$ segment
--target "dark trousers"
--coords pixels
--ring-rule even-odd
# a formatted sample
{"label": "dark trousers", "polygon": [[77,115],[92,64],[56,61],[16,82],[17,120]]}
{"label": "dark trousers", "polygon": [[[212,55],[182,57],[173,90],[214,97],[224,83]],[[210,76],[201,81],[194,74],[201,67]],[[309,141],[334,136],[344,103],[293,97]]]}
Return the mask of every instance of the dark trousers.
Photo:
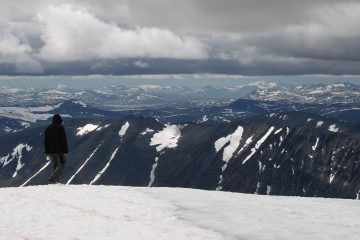
{"label": "dark trousers", "polygon": [[50,154],[48,155],[53,165],[53,174],[51,178],[56,182],[59,182],[61,174],[62,174],[66,160],[66,155],[64,154]]}

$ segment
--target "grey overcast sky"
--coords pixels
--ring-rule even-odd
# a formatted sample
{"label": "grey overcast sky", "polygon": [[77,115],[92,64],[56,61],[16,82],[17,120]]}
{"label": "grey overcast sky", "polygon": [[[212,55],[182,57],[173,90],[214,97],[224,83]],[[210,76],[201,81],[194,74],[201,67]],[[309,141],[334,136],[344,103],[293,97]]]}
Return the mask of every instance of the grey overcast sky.
{"label": "grey overcast sky", "polygon": [[114,75],[147,74],[187,74],[202,73],[235,74],[248,76],[295,75],[321,74],[332,75],[360,75],[360,1],[332,0],[141,0],[0,0],[0,75],[89,75],[93,74]]}

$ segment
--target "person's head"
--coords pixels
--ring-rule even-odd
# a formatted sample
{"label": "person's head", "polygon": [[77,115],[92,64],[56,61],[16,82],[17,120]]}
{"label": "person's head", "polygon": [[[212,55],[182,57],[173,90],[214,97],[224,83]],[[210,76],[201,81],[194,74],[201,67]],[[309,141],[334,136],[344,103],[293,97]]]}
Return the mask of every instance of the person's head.
{"label": "person's head", "polygon": [[59,114],[55,114],[53,117],[52,122],[54,124],[62,124],[63,121],[60,115]]}

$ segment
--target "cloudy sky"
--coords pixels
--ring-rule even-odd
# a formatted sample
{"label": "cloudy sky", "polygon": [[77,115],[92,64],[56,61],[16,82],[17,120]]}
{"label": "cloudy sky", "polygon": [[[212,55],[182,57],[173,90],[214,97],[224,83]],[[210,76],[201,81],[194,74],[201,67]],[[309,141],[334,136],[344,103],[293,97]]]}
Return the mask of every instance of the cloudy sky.
{"label": "cloudy sky", "polygon": [[137,74],[181,74],[206,73],[251,75],[302,75],[315,74],[338,75],[360,75],[360,1],[334,0],[183,0],[103,0],[99,1],[83,0],[0,0],[0,75],[77,75],[100,74],[118,75]]}

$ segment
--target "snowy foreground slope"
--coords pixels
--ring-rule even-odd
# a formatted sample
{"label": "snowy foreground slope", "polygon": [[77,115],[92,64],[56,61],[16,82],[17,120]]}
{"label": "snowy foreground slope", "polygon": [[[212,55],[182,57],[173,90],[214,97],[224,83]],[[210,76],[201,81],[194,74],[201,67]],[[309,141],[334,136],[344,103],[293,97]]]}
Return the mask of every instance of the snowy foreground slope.
{"label": "snowy foreground slope", "polygon": [[276,240],[333,239],[358,239],[360,232],[360,201],[351,200],[265,196],[234,193],[184,189],[116,187],[108,186],[95,186],[53,185],[18,188],[0,188],[0,239],[107,239],[138,240],[155,239],[187,240],[196,239],[216,240],[227,239],[272,239]]}

